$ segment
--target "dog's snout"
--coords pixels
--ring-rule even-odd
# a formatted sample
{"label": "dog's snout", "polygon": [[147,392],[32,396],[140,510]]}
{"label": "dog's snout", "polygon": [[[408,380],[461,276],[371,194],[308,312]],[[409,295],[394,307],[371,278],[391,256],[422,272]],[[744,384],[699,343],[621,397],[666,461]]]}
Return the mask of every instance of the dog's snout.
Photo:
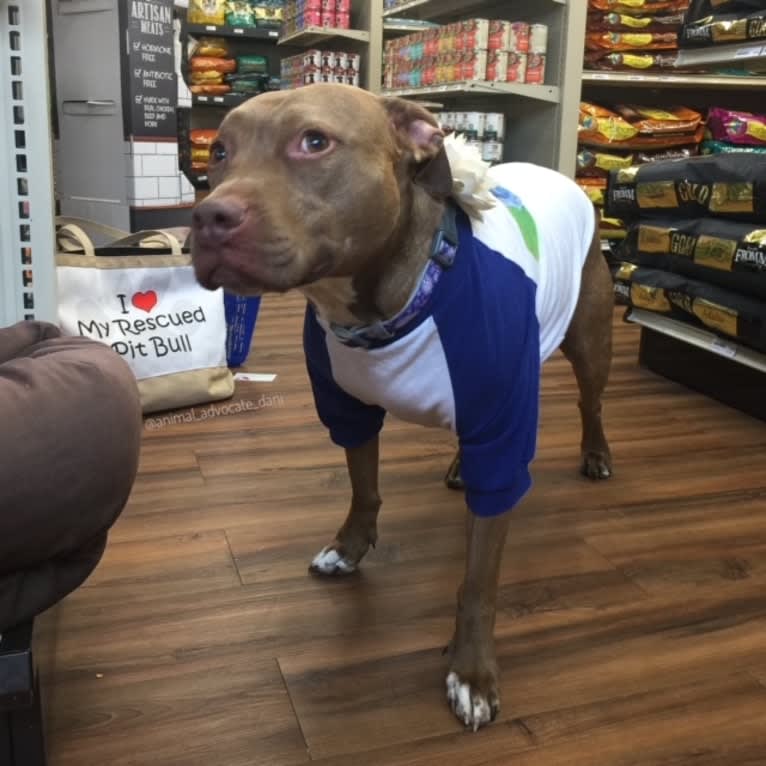
{"label": "dog's snout", "polygon": [[192,224],[195,231],[218,241],[224,240],[244,222],[247,210],[244,204],[238,200],[233,198],[204,200],[196,206],[192,216]]}

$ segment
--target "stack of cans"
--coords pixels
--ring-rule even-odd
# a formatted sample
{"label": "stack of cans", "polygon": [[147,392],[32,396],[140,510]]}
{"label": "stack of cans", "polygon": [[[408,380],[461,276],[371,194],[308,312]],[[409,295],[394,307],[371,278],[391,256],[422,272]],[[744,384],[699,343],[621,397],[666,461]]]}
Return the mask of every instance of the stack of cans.
{"label": "stack of cans", "polygon": [[462,134],[468,144],[477,147],[484,161],[492,163],[502,162],[503,156],[503,146],[505,138],[505,115],[501,113],[471,112],[441,112],[435,114],[445,132],[450,133]]}
{"label": "stack of cans", "polygon": [[425,30],[386,42],[384,57],[384,83],[388,89],[410,89],[470,80],[538,84],[544,84],[548,33],[547,25],[499,20],[471,19],[439,27]]}
{"label": "stack of cans", "polygon": [[317,27],[346,29],[350,28],[350,8],[351,0],[288,0],[285,6],[284,15],[283,35],[288,35],[309,27]]}
{"label": "stack of cans", "polygon": [[361,58],[359,54],[339,51],[325,51],[313,49],[298,55],[284,58],[281,62],[281,73],[282,89],[292,89],[316,83],[337,83],[360,86],[360,70]]}

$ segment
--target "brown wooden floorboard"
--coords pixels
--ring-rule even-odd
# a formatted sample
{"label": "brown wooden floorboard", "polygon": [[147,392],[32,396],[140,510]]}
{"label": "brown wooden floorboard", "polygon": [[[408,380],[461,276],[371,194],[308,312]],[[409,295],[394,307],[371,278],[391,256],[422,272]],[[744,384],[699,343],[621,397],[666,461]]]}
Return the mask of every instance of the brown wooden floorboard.
{"label": "brown wooden floorboard", "polygon": [[476,735],[464,733],[444,702],[444,647],[450,636],[462,560],[465,512],[462,497],[441,484],[456,443],[450,435],[389,421],[381,445],[381,539],[358,575],[326,582],[309,576],[306,565],[342,522],[350,492],[342,452],[331,446],[315,415],[300,347],[302,299],[292,296],[265,300],[248,369],[278,374],[273,384],[240,383],[232,401],[147,418],[139,475],[128,506],[113,530],[105,557],[89,582],[42,618],[39,633],[51,766],[286,766],[307,763],[371,766],[471,766],[512,763],[516,766],[747,766],[766,763],[766,425],[643,370],[637,366],[638,331],[615,312],[615,359],[604,411],[615,458],[615,476],[608,483],[592,484],[577,475],[579,424],[574,381],[566,361],[558,355],[545,367],[535,488],[514,513],[500,581],[497,630],[504,707],[496,724]]}

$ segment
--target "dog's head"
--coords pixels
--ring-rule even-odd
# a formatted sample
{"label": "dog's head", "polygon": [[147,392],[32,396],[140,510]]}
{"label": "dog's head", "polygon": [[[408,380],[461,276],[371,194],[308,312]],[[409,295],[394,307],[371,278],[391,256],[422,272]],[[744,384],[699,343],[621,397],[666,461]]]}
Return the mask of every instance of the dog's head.
{"label": "dog's head", "polygon": [[427,188],[433,196],[447,197],[451,186],[449,167],[442,148],[443,135],[434,117],[422,107],[404,100],[381,98],[352,86],[320,84],[299,89],[261,94],[226,115],[212,148],[208,171],[212,191],[193,211],[192,252],[197,279],[211,290],[221,286],[242,294],[284,291],[309,284],[325,276],[354,276],[367,259],[383,251],[398,230],[415,183]]}

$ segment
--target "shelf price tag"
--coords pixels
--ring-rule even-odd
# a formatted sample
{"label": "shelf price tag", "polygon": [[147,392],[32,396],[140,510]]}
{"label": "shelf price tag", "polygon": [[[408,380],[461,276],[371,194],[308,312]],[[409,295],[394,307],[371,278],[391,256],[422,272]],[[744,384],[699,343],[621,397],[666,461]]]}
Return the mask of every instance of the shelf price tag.
{"label": "shelf price tag", "polygon": [[242,28],[234,28],[233,31],[233,33],[239,35],[243,35],[244,33],[244,29]]}
{"label": "shelf price tag", "polygon": [[217,27],[214,25],[206,25],[205,27],[206,31],[212,32],[216,32],[217,31]]}
{"label": "shelf price tag", "polygon": [[737,353],[737,347],[733,344],[727,342],[719,338],[714,338],[711,343],[711,349],[713,352],[725,357],[732,359],[736,357]]}

